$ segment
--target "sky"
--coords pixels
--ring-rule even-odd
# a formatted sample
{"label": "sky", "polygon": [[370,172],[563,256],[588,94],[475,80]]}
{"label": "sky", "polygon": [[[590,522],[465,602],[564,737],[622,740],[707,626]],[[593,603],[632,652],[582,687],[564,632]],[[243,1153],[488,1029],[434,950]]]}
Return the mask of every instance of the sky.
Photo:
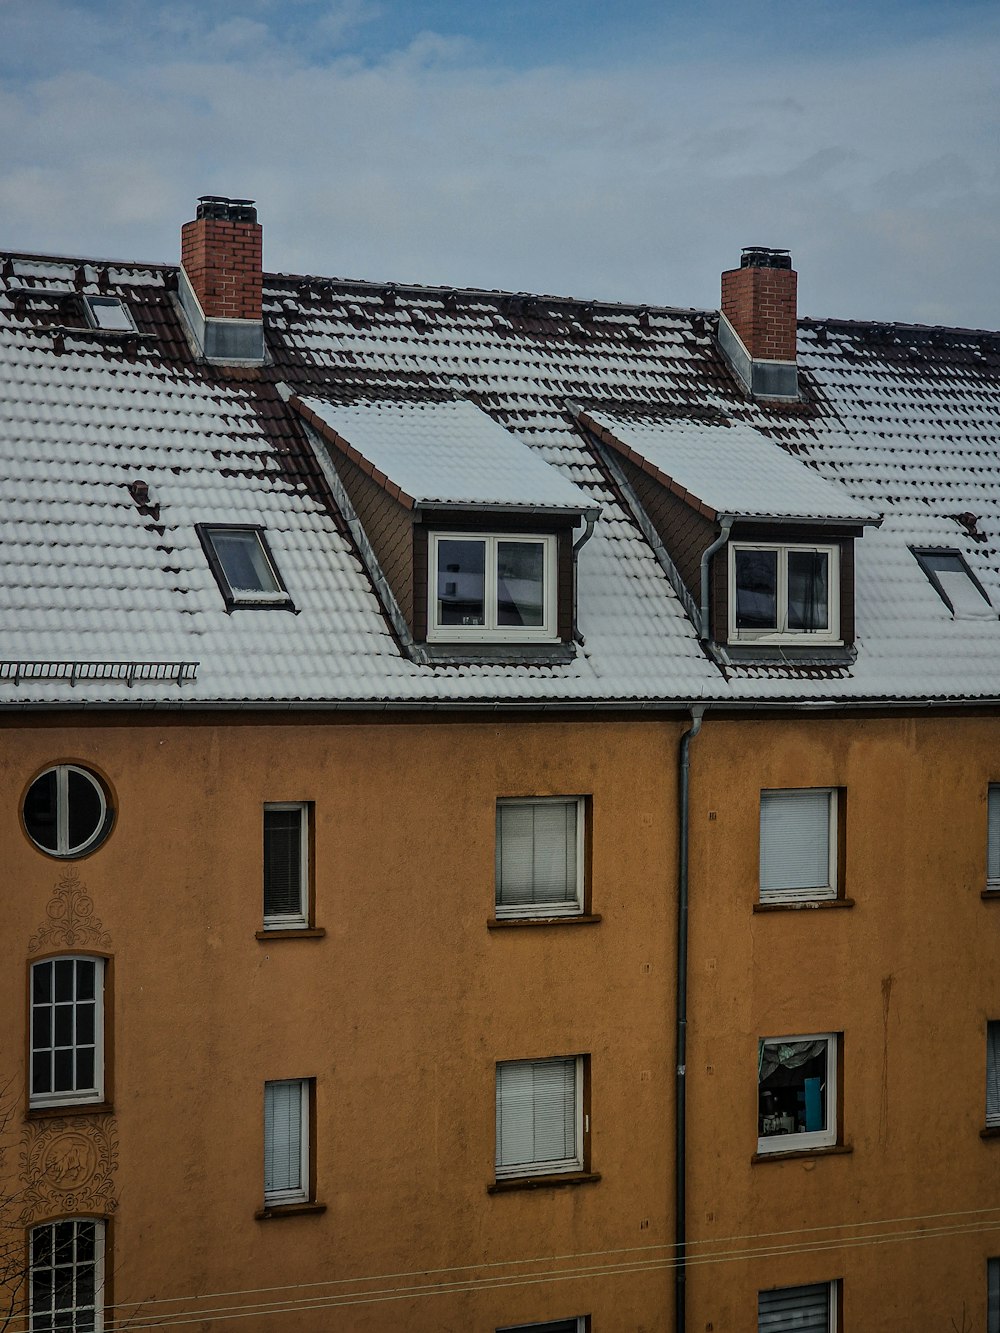
{"label": "sky", "polygon": [[267,269],[386,281],[497,288],[650,304],[716,308],[721,270],[738,265],[741,246],[766,245],[792,250],[803,315],[999,328],[1000,324],[1000,5],[991,0],[347,0],[0,0],[0,248],[173,263],[179,258],[179,229],[203,193],[256,199]]}

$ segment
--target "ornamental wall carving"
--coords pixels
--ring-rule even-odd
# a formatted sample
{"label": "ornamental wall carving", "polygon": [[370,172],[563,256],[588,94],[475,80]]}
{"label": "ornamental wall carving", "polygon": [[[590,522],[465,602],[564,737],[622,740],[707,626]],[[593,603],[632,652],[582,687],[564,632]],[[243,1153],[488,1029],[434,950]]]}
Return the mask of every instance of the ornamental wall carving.
{"label": "ornamental wall carving", "polygon": [[25,1127],[20,1156],[21,1176],[20,1217],[25,1226],[38,1218],[79,1213],[112,1214],[117,1207],[113,1178],[118,1164],[119,1142],[115,1117],[109,1116],[67,1117],[29,1122]]}
{"label": "ornamental wall carving", "polygon": [[99,949],[109,949],[112,945],[110,936],[95,913],[93,900],[75,869],[69,868],[56,885],[52,896],[46,906],[46,920],[29,941],[28,953],[49,952],[86,946]]}

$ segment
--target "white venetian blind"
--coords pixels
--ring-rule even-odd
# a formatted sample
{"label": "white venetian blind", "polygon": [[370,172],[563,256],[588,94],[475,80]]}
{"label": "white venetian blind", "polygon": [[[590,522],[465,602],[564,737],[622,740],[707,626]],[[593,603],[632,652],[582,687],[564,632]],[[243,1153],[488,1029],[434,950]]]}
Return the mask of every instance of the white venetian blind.
{"label": "white venetian blind", "polygon": [[576,906],[578,899],[577,828],[579,802],[575,798],[570,800],[502,802],[497,805],[496,855],[496,904],[502,908]]}
{"label": "white venetian blind", "polygon": [[830,1284],[824,1283],[759,1292],[758,1297],[758,1333],[830,1333]]}
{"label": "white venetian blind", "polygon": [[301,1080],[265,1083],[265,1198],[283,1197],[302,1193],[304,1186],[302,1175],[302,1102],[304,1086]]}
{"label": "white venetian blind", "polygon": [[988,860],[987,873],[988,883],[1000,886],[1000,784],[991,784],[988,793]]}
{"label": "white venetian blind", "polygon": [[264,918],[300,918],[303,913],[302,822],[305,816],[304,807],[266,808],[264,813]]}
{"label": "white venetian blind", "polygon": [[1000,1126],[1000,1022],[992,1021],[987,1023],[987,1066],[986,1089],[986,1124],[992,1126]]}
{"label": "white venetian blind", "polygon": [[496,1074],[496,1164],[498,1173],[518,1174],[527,1168],[536,1167],[543,1171],[565,1169],[579,1165],[577,1138],[576,1096],[577,1059],[572,1057],[563,1059],[498,1063]]}
{"label": "white venetian blind", "polygon": [[831,884],[830,865],[831,791],[804,789],[798,790],[762,792],[760,812],[760,896],[771,895],[783,896],[826,890],[832,894],[836,886]]}

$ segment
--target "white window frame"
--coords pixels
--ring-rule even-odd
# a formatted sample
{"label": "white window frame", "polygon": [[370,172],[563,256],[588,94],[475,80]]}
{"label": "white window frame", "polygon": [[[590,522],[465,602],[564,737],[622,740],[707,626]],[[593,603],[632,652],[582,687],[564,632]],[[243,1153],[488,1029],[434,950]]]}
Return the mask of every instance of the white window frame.
{"label": "white window frame", "polygon": [[1000,890],[1000,875],[990,875],[990,862],[996,860],[1000,868],[1000,808],[996,812],[998,817],[995,822],[991,817],[991,807],[1000,805],[1000,783],[990,783],[988,787],[987,804],[987,866],[986,887],[991,890]]}
{"label": "white window frame", "polygon": [[839,1288],[839,1281],[834,1280],[826,1282],[810,1283],[798,1283],[793,1286],[762,1289],[758,1294],[758,1333],[766,1333],[759,1323],[759,1296],[779,1292],[796,1290],[803,1287],[825,1286],[828,1292],[827,1303],[827,1318],[826,1333],[835,1333],[838,1326]]}
{"label": "white window frame", "polygon": [[[300,818],[300,862],[299,893],[300,911],[290,914],[268,913],[266,909],[266,882],[263,886],[263,926],[265,930],[278,930],[309,927],[310,869],[309,855],[311,802],[265,802],[263,806],[264,817],[270,812],[298,811]],[[266,837],[266,817],[262,821],[262,835]],[[263,870],[266,875],[266,859]]]}
{"label": "white window frame", "polygon": [[[759,901],[763,904],[777,904],[791,902],[827,901],[839,897],[839,872],[838,861],[839,839],[839,788],[807,788],[763,789],[760,794],[759,873]],[[796,794],[814,795],[825,792],[829,800],[828,825],[828,873],[826,886],[780,889],[765,889],[763,885],[763,840],[764,806],[766,797],[790,797]]]}
{"label": "white window frame", "polygon": [[[814,1042],[822,1040],[827,1043],[826,1064],[826,1124],[822,1130],[762,1136],[757,1134],[757,1154],[768,1154],[817,1149],[835,1146],[837,1142],[838,1126],[838,1096],[837,1073],[839,1049],[838,1034],[829,1032],[786,1036],[771,1036],[759,1038],[758,1061],[760,1044],[768,1045],[798,1042]],[[760,1076],[758,1071],[758,1100],[760,1091]]]}
{"label": "white window frame", "polygon": [[985,1124],[987,1128],[1000,1128],[1000,1021],[988,1020],[986,1034],[986,1107]]}
{"label": "white window frame", "polygon": [[519,1065],[538,1065],[573,1062],[574,1072],[574,1118],[576,1151],[573,1157],[554,1161],[524,1162],[502,1165],[496,1160],[499,1156],[500,1145],[498,1140],[495,1146],[495,1174],[497,1180],[511,1179],[581,1172],[584,1168],[584,1134],[590,1130],[584,1115],[584,1055],[560,1057],[547,1057],[542,1059],[501,1061],[497,1062],[495,1080],[497,1097],[499,1093],[499,1069],[504,1066]]}
{"label": "white window frame", "polygon": [[[834,645],[842,643],[840,628],[840,548],[838,544],[757,542],[729,542],[729,642],[735,643],[762,644]],[[736,553],[745,550],[761,552],[774,551],[777,555],[776,609],[778,621],[776,629],[738,629],[736,621],[737,601],[736,574]],[[828,597],[829,625],[826,630],[801,630],[788,628],[788,583],[787,564],[789,552],[806,552],[825,553],[828,557]]]}
{"label": "white window frame", "polygon": [[301,1117],[300,1138],[300,1186],[288,1189],[267,1190],[265,1178],[264,1200],[266,1208],[310,1201],[310,1175],[309,1112],[312,1079],[293,1079],[288,1080],[269,1080],[265,1083],[264,1150],[266,1163],[266,1147],[266,1100],[268,1087],[297,1085],[300,1089],[300,1113]]}
{"label": "white window frame", "polygon": [[495,875],[494,907],[496,919],[565,917],[579,915],[584,912],[585,866],[585,836],[586,802],[584,797],[520,797],[516,798],[498,798],[496,805],[495,862],[500,856],[500,812],[502,808],[550,805],[574,807],[576,812],[576,870],[574,896],[558,903],[512,905],[499,902],[500,878]]}
{"label": "white window frame", "polygon": [[[29,1067],[28,1072],[29,1106],[33,1108],[69,1106],[103,1102],[105,1098],[105,1002],[106,958],[84,954],[57,954],[33,961],[29,970]],[[65,961],[94,964],[94,986],[95,1000],[94,1023],[94,1085],[88,1088],[77,1088],[56,1092],[36,1093],[32,1092],[35,1049],[35,1021],[34,976],[36,968],[49,964],[56,964]],[[55,1017],[53,1004],[52,1020]],[[55,1049],[48,1045],[47,1050]]]}
{"label": "white window frame", "polygon": [[[427,642],[472,641],[476,642],[519,643],[529,641],[557,641],[557,539],[555,534],[508,532],[460,532],[436,531],[429,534],[428,551],[428,607]],[[439,625],[437,617],[438,587],[438,546],[443,541],[477,541],[485,544],[484,576],[484,626]],[[537,627],[499,626],[497,622],[497,575],[498,545],[502,542],[542,544],[543,550],[543,624]]]}
{"label": "white window frame", "polygon": [[52,1229],[61,1224],[92,1224],[95,1228],[93,1269],[94,1287],[93,1323],[94,1333],[102,1333],[105,1326],[104,1313],[105,1258],[106,1242],[106,1222],[100,1218],[71,1216],[57,1218],[31,1228],[28,1237],[29,1271],[28,1279],[29,1329],[34,1330],[49,1322],[53,1314],[64,1314],[91,1313],[91,1307],[85,1306],[82,1310],[75,1304],[78,1265],[74,1253],[73,1277],[74,1305],[56,1310],[39,1311],[35,1307],[35,1268],[33,1257],[35,1232],[45,1229]]}
{"label": "white window frame", "polygon": [[[24,828],[33,845],[46,855],[60,859],[72,859],[81,857],[98,845],[110,830],[109,806],[107,793],[101,780],[91,771],[77,764],[68,763],[50,766],[37,775],[29,785],[28,792],[52,771],[56,776],[56,834],[57,846],[55,850],[46,847],[33,837],[25,819]],[[96,827],[91,835],[81,844],[70,847],[69,842],[69,776],[72,772],[85,779],[98,795],[100,803],[100,816]]]}
{"label": "white window frame", "polygon": [[[102,296],[84,296],[84,303],[85,311],[88,322],[92,328],[104,332],[122,335],[138,332],[133,315],[127,304],[121,298]],[[112,303],[116,304],[125,318],[128,326],[124,328],[106,325],[102,323],[97,312],[97,304],[109,309]]]}

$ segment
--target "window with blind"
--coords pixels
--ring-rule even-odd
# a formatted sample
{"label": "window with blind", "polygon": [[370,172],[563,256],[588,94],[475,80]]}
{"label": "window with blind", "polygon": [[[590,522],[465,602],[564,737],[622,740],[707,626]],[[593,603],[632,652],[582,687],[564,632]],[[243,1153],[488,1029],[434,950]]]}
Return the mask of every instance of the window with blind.
{"label": "window with blind", "polygon": [[989,1021],[987,1025],[986,1095],[986,1126],[991,1127],[1000,1127],[1000,1021]]}
{"label": "window with blind", "polygon": [[103,1035],[103,1000],[105,960],[88,957],[60,957],[33,964],[31,970],[31,1001],[30,1024],[31,1072],[30,1104],[34,1107],[102,1101],[104,1097]]}
{"label": "window with blind", "polygon": [[584,1333],[587,1328],[587,1319],[584,1315],[580,1317],[514,1326],[506,1326],[497,1329],[495,1333]]}
{"label": "window with blind", "polygon": [[812,789],[762,791],[760,801],[760,902],[767,903],[820,900],[838,897],[837,846],[838,793],[835,788]]}
{"label": "window with blind", "polygon": [[758,1153],[770,1153],[829,1147],[837,1142],[837,1072],[838,1034],[828,1034],[761,1039],[758,1044]]}
{"label": "window with blind", "polygon": [[292,929],[309,925],[309,803],[265,803],[263,820],[264,910],[264,929]]}
{"label": "window with blind", "polygon": [[988,791],[988,836],[987,859],[987,885],[989,889],[1000,890],[1000,784],[990,784]]}
{"label": "window with blind", "polygon": [[264,1127],[264,1199],[268,1206],[308,1201],[310,1194],[309,1144],[309,1106],[311,1081],[306,1079],[265,1082]]}
{"label": "window with blind", "polygon": [[987,1282],[988,1296],[986,1333],[1000,1333],[1000,1259],[992,1258],[987,1260]]}
{"label": "window with blind", "polygon": [[496,815],[496,913],[498,918],[571,915],[583,912],[583,870],[584,802],[581,797],[567,798],[530,798],[498,801]]}
{"label": "window with blind", "polygon": [[104,1327],[104,1268],[105,1222],[88,1218],[61,1220],[34,1227],[30,1233],[30,1273],[29,1292],[31,1333],[52,1333],[56,1330],[71,1330],[75,1333],[99,1333]]}
{"label": "window with blind", "polygon": [[583,1056],[499,1063],[496,1068],[496,1178],[578,1171],[583,1168]]}
{"label": "window with blind", "polygon": [[820,1283],[758,1292],[758,1333],[834,1333],[836,1326],[837,1282]]}

